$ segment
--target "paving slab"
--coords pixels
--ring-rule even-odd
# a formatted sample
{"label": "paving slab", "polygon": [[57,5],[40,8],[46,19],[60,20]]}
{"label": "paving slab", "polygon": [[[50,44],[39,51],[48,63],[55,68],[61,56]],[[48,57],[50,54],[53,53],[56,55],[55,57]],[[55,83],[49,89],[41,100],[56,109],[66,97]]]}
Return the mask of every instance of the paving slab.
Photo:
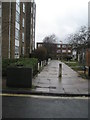
{"label": "paving slab", "polygon": [[[70,94],[88,94],[88,84],[90,84],[90,81],[86,79],[81,78],[76,71],[72,70],[70,67],[63,63],[57,60],[53,60],[46,66],[45,66],[43,70],[38,74],[36,78],[33,79],[33,84],[35,87],[34,91],[36,91],[36,92],[38,91],[50,93],[67,94],[65,93]],[[59,76],[59,66],[60,62],[62,65],[62,78],[57,77]]]}

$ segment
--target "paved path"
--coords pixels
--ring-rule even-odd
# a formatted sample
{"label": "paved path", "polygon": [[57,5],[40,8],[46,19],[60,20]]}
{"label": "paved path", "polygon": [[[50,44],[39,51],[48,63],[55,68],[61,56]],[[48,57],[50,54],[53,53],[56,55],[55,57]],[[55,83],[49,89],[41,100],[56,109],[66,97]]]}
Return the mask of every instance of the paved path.
{"label": "paved path", "polygon": [[49,64],[50,65],[45,66],[45,67],[39,75],[38,73],[38,76],[34,79],[33,80],[33,85],[36,86],[35,89],[32,90],[37,91],[51,93],[61,93],[61,94],[65,93],[69,94],[67,93],[72,94],[88,94],[88,80],[83,79],[80,77],[79,77],[78,73],[74,71],[69,67],[63,63],[62,64],[63,68],[62,72],[62,76],[61,80],[58,76],[59,68],[59,63],[61,63],[61,62],[56,60],[52,60]]}

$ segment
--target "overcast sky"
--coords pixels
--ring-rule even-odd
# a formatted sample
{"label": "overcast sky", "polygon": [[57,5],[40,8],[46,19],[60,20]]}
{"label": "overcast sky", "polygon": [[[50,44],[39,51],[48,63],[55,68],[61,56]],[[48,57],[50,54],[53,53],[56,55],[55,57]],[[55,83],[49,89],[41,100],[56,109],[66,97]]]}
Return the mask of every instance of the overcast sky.
{"label": "overcast sky", "polygon": [[79,26],[88,25],[88,4],[89,0],[35,0],[36,2],[36,42],[42,42],[42,41],[44,37],[54,33],[58,37],[58,41],[62,41],[65,42],[64,39],[68,34],[73,33],[81,27]]}

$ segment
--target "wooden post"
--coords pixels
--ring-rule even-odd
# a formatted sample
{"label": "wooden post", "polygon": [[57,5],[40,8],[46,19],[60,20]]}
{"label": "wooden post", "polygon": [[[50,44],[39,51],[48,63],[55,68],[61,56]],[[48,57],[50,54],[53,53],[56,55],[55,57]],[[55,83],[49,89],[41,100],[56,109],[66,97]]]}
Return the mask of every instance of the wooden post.
{"label": "wooden post", "polygon": [[62,77],[62,64],[59,64],[59,77]]}

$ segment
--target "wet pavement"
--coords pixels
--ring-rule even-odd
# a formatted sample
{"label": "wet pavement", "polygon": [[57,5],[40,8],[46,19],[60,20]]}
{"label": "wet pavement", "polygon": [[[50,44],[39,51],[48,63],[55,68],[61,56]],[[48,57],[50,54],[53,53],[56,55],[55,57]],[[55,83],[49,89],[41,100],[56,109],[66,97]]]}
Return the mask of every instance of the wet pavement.
{"label": "wet pavement", "polygon": [[[76,72],[69,67],[65,64],[57,60],[52,60],[48,65],[44,67],[44,68],[37,77],[33,79],[33,85],[36,87],[31,91],[41,92],[52,93],[67,94],[88,94],[88,83],[89,81],[80,77],[77,72]],[[57,77],[59,76],[59,64],[62,63],[62,78]]]}

